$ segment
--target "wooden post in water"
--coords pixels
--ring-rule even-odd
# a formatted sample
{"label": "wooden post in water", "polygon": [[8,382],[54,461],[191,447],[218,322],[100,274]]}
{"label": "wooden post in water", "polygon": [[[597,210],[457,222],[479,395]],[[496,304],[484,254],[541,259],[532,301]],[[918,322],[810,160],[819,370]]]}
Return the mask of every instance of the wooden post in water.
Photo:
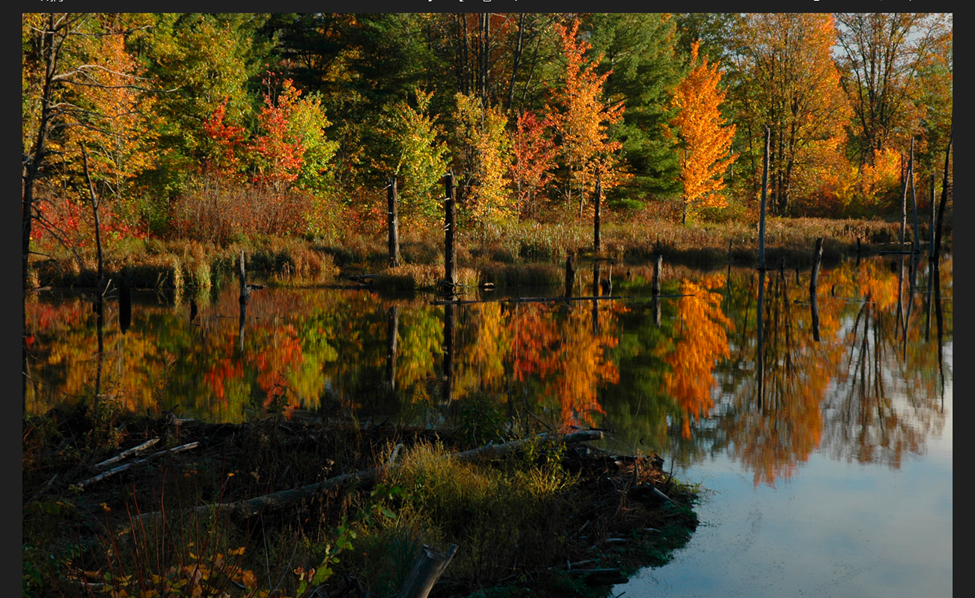
{"label": "wooden post in water", "polygon": [[388,240],[389,262],[390,267],[395,267],[400,265],[400,254],[398,234],[398,206],[397,183],[395,177],[389,177],[388,182],[387,191],[388,209],[387,213],[388,227]]}
{"label": "wooden post in water", "polygon": [[770,155],[770,129],[766,124],[765,131],[762,184],[760,211],[759,236],[759,270],[765,270],[765,220],[767,200],[769,163]]}
{"label": "wooden post in water", "polygon": [[240,254],[238,274],[240,287],[239,304],[240,308],[239,313],[238,346],[241,354],[243,353],[244,343],[244,337],[246,318],[246,307],[250,297],[250,289],[246,282],[245,258],[243,249],[241,249]]}
{"label": "wooden post in water", "polygon": [[662,263],[663,259],[662,255],[658,254],[655,259],[652,280],[652,296],[656,297],[660,295],[661,287],[661,277]]}
{"label": "wooden post in water", "polygon": [[132,313],[131,306],[131,292],[126,275],[124,273],[120,276],[119,287],[119,319],[120,331],[124,334],[130,326]]}
{"label": "wooden post in water", "polygon": [[599,333],[598,306],[598,302],[597,298],[600,293],[600,264],[598,260],[593,260],[593,273],[592,294],[593,298],[592,303],[592,325],[593,335],[597,336]]}
{"label": "wooden post in water", "polygon": [[[661,306],[659,297],[661,290],[662,266],[663,256],[658,253],[655,258],[652,279],[652,309],[654,316],[654,323],[659,328],[661,324]],[[730,261],[729,263],[729,272],[730,270]]]}
{"label": "wooden post in water", "polygon": [[241,249],[240,253],[238,273],[240,289],[239,302],[242,307],[249,301],[251,291],[246,281],[245,258],[243,249]]}
{"label": "wooden post in water", "polygon": [[445,262],[445,283],[452,292],[457,283],[456,268],[456,258],[454,249],[455,221],[455,186],[454,175],[451,170],[444,178],[446,195],[445,202],[445,252],[444,256]]}
{"label": "wooden post in water", "polygon": [[817,291],[818,276],[819,272],[823,249],[823,238],[819,236],[816,241],[813,259],[813,264],[810,285],[810,294],[815,295]]}
{"label": "wooden post in water", "polygon": [[901,169],[902,183],[902,197],[900,223],[900,232],[899,241],[900,245],[899,250],[903,252],[903,246],[905,239],[906,222],[907,212],[907,201],[908,179],[909,173],[905,172],[903,160],[903,154],[901,154],[900,171]]}
{"label": "wooden post in water", "polygon": [[444,372],[443,376],[442,399],[444,405],[449,404],[453,397],[453,387],[454,383],[453,372],[454,350],[454,334],[456,311],[457,306],[456,303],[451,302],[444,305],[444,342],[443,353],[444,357],[443,362]]}
{"label": "wooden post in water", "polygon": [[811,287],[810,294],[810,300],[813,336],[815,342],[820,342],[820,324],[818,306],[818,296],[814,287]]}
{"label": "wooden post in water", "polygon": [[600,174],[597,170],[597,175],[595,187],[594,200],[594,246],[593,244],[594,253],[598,254],[601,246],[600,239],[600,215],[601,193],[601,187]]}
{"label": "wooden post in water", "polygon": [[575,275],[574,260],[573,254],[569,253],[566,258],[565,273],[565,297],[569,299],[572,295]]}

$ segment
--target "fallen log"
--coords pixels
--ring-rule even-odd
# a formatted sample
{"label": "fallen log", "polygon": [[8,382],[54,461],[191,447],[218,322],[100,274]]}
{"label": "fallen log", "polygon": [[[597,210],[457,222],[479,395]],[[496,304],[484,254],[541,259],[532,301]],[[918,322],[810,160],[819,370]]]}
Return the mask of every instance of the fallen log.
{"label": "fallen log", "polygon": [[158,442],[161,438],[153,438],[139,445],[126,450],[111,458],[95,465],[95,468],[102,469],[131,455],[146,450]]}
{"label": "fallen log", "polygon": [[167,454],[172,454],[196,448],[200,446],[200,442],[193,442],[155,453],[141,460],[131,462],[109,470],[98,475],[83,481],[77,484],[77,488],[83,488],[91,484],[102,480],[140,464],[142,464]]}
{"label": "fallen log", "polygon": [[[277,492],[241,501],[196,507],[191,512],[203,513],[212,508],[246,518],[262,513],[278,511],[295,506],[322,493],[339,489],[353,482],[366,486],[374,484],[377,477],[396,464],[389,466],[380,466],[365,470],[341,475],[301,487]],[[534,441],[558,440],[565,443],[582,442],[602,439],[605,435],[599,431],[582,431],[564,435],[547,433],[539,435],[532,439],[524,439],[497,445],[491,445],[453,454],[449,456],[462,462],[469,462],[481,459],[493,459],[513,452]],[[142,515],[136,519],[141,520],[161,517],[162,513],[157,511]]]}

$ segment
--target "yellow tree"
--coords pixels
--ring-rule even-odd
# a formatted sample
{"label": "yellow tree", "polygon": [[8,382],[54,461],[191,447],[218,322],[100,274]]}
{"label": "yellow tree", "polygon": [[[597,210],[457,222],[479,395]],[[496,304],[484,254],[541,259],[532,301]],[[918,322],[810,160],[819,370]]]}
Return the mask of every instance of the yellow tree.
{"label": "yellow tree", "polygon": [[575,19],[569,28],[557,23],[553,26],[562,41],[562,48],[566,63],[564,86],[556,96],[556,108],[550,110],[552,120],[561,138],[562,151],[568,173],[567,199],[571,200],[571,195],[573,184],[580,192],[580,216],[584,206],[584,190],[595,181],[597,171],[601,174],[601,186],[604,192],[620,182],[621,175],[613,170],[617,159],[614,153],[623,146],[619,141],[610,141],[607,127],[620,121],[623,116],[624,106],[622,102],[607,104],[602,99],[604,85],[612,70],[602,74],[596,74],[596,69],[602,59],[602,55],[589,62],[584,55],[592,46],[578,34],[579,21]]}
{"label": "yellow tree", "polygon": [[765,125],[770,128],[771,136],[769,162],[769,208],[779,215],[790,212],[790,202],[796,191],[794,184],[800,171],[810,168],[815,152],[811,151],[815,144],[841,134],[848,122],[850,113],[848,100],[840,85],[840,74],[833,55],[838,40],[835,20],[832,14],[792,13],[745,14],[732,40],[732,55],[740,81],[735,90],[740,108],[738,122],[745,130],[751,164],[748,170],[755,173],[755,189],[759,189]]}
{"label": "yellow tree", "polygon": [[509,142],[505,130],[507,119],[499,110],[487,106],[477,97],[459,93],[455,96],[457,104],[455,115],[458,142],[460,143],[459,170],[467,171],[469,179],[464,199],[465,210],[477,225],[504,223],[514,212],[513,202],[507,190],[508,182],[507,174],[510,167]]}
{"label": "yellow tree", "polygon": [[[727,124],[719,108],[725,97],[725,91],[719,88],[722,74],[717,65],[709,65],[706,55],[677,87],[672,103],[679,110],[672,123],[682,144],[681,171],[681,180],[683,188],[681,222],[686,223],[689,210],[693,206],[692,216],[699,208],[710,207],[720,208],[728,206],[725,198],[720,192],[726,187],[722,176],[726,170],[737,158],[737,154],[729,153],[735,132],[735,124]],[[692,63],[698,63],[699,41],[692,43],[691,53]]]}

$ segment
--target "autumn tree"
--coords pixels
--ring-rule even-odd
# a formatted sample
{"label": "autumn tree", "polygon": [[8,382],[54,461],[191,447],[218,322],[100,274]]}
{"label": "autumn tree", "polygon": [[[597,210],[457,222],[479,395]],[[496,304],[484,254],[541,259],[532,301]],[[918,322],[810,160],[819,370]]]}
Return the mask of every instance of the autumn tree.
{"label": "autumn tree", "polygon": [[228,97],[219,105],[215,109],[213,113],[204,119],[203,129],[210,143],[204,162],[204,173],[209,178],[231,184],[242,183],[247,161],[247,139],[248,133],[244,127],[230,122],[227,116]]}
{"label": "autumn tree", "polygon": [[[293,133],[290,126],[293,116],[297,109],[300,90],[294,87],[291,80],[282,81],[280,92],[275,95],[269,88],[264,95],[264,104],[258,116],[260,131],[254,138],[250,147],[257,159],[255,182],[266,185],[277,193],[281,193],[297,180],[303,164],[305,148],[303,140]],[[264,84],[269,85],[268,79]]]}
{"label": "autumn tree", "polygon": [[464,211],[476,224],[501,223],[512,215],[514,208],[508,194],[509,141],[506,131],[507,118],[497,109],[486,106],[482,99],[458,93],[455,98],[457,103],[455,112],[456,140],[455,156],[459,157],[459,171],[466,172],[462,206]]}
{"label": "autumn tree", "polygon": [[891,144],[905,146],[911,137],[921,133],[920,124],[925,110],[920,100],[924,83],[921,78],[921,71],[936,45],[941,23],[939,16],[923,13],[839,13],[836,18],[840,26],[838,41],[843,50],[841,63],[845,73],[842,84],[850,99],[854,117],[852,124],[856,153],[861,164],[871,162],[876,152],[880,152]]}
{"label": "autumn tree", "polygon": [[[672,123],[680,142],[682,155],[681,159],[682,211],[681,222],[686,223],[689,209],[692,215],[702,208],[722,208],[728,204],[721,192],[725,186],[723,174],[738,156],[729,152],[735,132],[735,124],[727,124],[719,109],[725,97],[725,90],[718,88],[722,75],[716,65],[709,65],[707,57],[702,57],[699,63],[678,86],[672,101],[678,112]],[[694,43],[691,48],[691,62],[697,63],[699,44]]]}
{"label": "autumn tree", "polygon": [[441,138],[442,130],[429,110],[434,93],[416,89],[416,108],[401,100],[387,109],[387,125],[391,140],[389,152],[386,157],[388,167],[400,180],[399,190],[404,219],[434,220],[440,213],[439,199],[442,195],[441,180],[448,169],[447,148]]}
{"label": "autumn tree", "polygon": [[515,127],[511,134],[512,142],[511,179],[521,213],[528,216],[533,216],[537,214],[539,195],[551,179],[558,151],[551,133],[552,122],[546,117],[540,118],[533,110],[518,115]]}
{"label": "autumn tree", "polygon": [[736,72],[734,98],[739,112],[738,133],[746,135],[749,164],[754,190],[760,184],[764,131],[766,124],[771,130],[769,169],[769,198],[772,212],[783,214],[789,211],[796,171],[808,167],[810,144],[842,134],[849,114],[848,102],[840,86],[839,72],[833,58],[833,49],[837,42],[834,17],[828,14],[776,14],[749,14],[742,18],[733,40],[733,56]]}
{"label": "autumn tree", "polygon": [[611,72],[598,74],[596,68],[602,59],[602,55],[591,61],[584,56],[591,45],[579,33],[579,20],[574,20],[569,28],[557,23],[552,25],[561,38],[565,66],[563,85],[555,94],[555,106],[550,109],[551,117],[559,134],[566,173],[566,199],[571,201],[573,187],[579,192],[580,217],[585,204],[586,191],[594,184],[597,172],[601,173],[601,185],[605,192],[618,183],[622,175],[613,171],[618,160],[615,154],[621,147],[621,142],[609,138],[608,127],[620,121],[625,110],[622,102],[607,104],[603,98],[603,87]]}
{"label": "autumn tree", "polygon": [[133,36],[133,43],[146,70],[146,75],[154,88],[167,91],[158,97],[151,130],[158,138],[153,169],[142,178],[154,188],[156,200],[146,210],[155,227],[165,226],[168,209],[165,200],[185,190],[193,179],[200,175],[199,166],[205,158],[211,143],[203,124],[222,105],[227,122],[243,126],[252,116],[254,103],[247,90],[248,80],[258,75],[267,46],[256,42],[255,33],[265,20],[267,15],[249,13],[163,13],[154,16],[153,26]]}
{"label": "autumn tree", "polygon": [[[23,171],[22,206],[24,284],[27,284],[28,264],[35,222],[74,249],[82,239],[69,239],[59,235],[58,223],[42,214],[37,192],[39,183],[46,185],[48,199],[55,200],[77,220],[79,202],[91,199],[88,192],[77,198],[65,190],[84,189],[89,179],[95,194],[119,200],[126,185],[150,165],[153,135],[147,131],[151,98],[139,66],[125,44],[134,32],[145,25],[145,17],[138,15],[84,14],[46,14],[22,16],[23,63],[22,88],[23,135],[22,140]],[[91,158],[83,165],[82,151]],[[111,206],[106,203],[103,207],[103,217]]]}

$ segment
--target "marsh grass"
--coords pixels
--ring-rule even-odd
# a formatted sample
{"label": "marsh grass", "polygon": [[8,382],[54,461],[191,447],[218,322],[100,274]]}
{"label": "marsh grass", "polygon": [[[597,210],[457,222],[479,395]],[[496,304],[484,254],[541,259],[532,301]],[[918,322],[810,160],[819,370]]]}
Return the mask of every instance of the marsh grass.
{"label": "marsh grass", "polygon": [[[373,287],[379,290],[401,292],[424,290],[437,290],[440,282],[445,278],[444,265],[407,264],[385,269],[375,280]],[[459,267],[456,272],[458,285],[472,289],[477,288],[481,281],[481,272],[473,268]]]}
{"label": "marsh grass", "polygon": [[[434,223],[400,228],[401,267],[389,270],[387,240],[382,229],[357,230],[354,221],[340,232],[311,240],[296,236],[237,235],[223,244],[187,239],[117,239],[106,248],[106,276],[116,279],[124,273],[135,288],[206,288],[236,274],[235,265],[241,249],[247,256],[249,272],[275,283],[296,285],[330,283],[341,271],[383,273],[385,287],[397,290],[434,289],[443,271],[443,230]],[[568,255],[593,257],[592,221],[567,215],[563,220],[544,222],[515,220],[502,226],[490,225],[457,229],[456,252],[462,285],[492,282],[499,286],[516,286],[562,284],[557,271]],[[649,209],[607,210],[603,217],[600,257],[632,264],[649,261],[659,254],[668,262],[707,267],[731,263],[754,266],[758,263],[758,223],[732,220],[678,224]],[[810,267],[816,237],[824,237],[824,260],[828,263],[856,253],[858,237],[863,253],[900,249],[898,221],[769,217],[766,224],[766,261],[768,266]],[[32,264],[31,279],[41,286],[94,287],[95,256],[91,247],[79,250],[38,257]],[[951,249],[951,220],[946,223],[945,249]],[[921,223],[920,238],[925,242],[930,235],[926,223]],[[910,242],[913,232],[909,223],[905,242]]]}
{"label": "marsh grass", "polygon": [[521,456],[507,459],[493,466],[457,462],[441,444],[418,444],[402,458],[401,466],[391,471],[387,483],[400,487],[407,497],[399,511],[399,520],[394,532],[402,537],[406,531],[414,544],[418,542],[440,547],[453,543],[463,546],[451,563],[451,575],[471,580],[474,586],[493,583],[514,566],[537,567],[556,559],[565,546],[564,528],[557,523],[571,517],[575,510],[566,493],[575,482],[575,477],[563,468],[558,458],[547,459],[539,464],[527,462]]}

